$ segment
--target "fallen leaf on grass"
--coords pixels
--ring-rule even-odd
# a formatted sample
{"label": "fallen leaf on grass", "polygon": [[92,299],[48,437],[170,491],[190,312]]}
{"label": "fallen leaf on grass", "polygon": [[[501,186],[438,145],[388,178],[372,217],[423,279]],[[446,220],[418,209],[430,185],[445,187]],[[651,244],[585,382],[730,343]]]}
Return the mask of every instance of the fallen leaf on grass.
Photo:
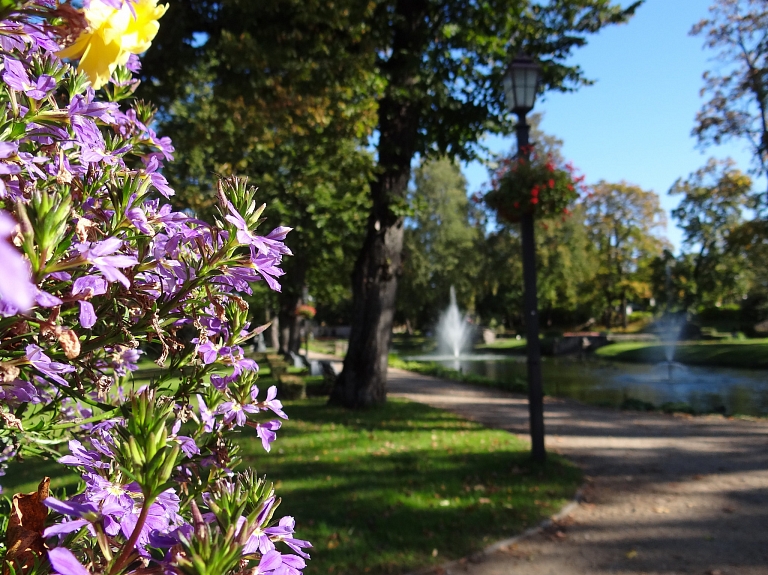
{"label": "fallen leaf on grass", "polygon": [[637,557],[638,555],[638,553],[634,548],[626,553],[626,558],[629,559],[633,559]]}
{"label": "fallen leaf on grass", "polygon": [[36,556],[44,553],[45,549],[44,540],[42,536],[48,511],[42,501],[49,496],[50,478],[45,477],[39,485],[37,492],[25,494],[15,494],[12,499],[12,505],[6,535],[7,551],[2,571],[3,575],[9,575],[11,563],[17,566],[16,573],[24,573],[33,567]]}
{"label": "fallen leaf on grass", "polygon": [[659,506],[659,507],[652,508],[654,512],[660,514],[669,514],[670,510],[666,507]]}
{"label": "fallen leaf on grass", "polygon": [[491,502],[490,498],[482,497],[478,499],[478,503],[483,504],[490,504]]}

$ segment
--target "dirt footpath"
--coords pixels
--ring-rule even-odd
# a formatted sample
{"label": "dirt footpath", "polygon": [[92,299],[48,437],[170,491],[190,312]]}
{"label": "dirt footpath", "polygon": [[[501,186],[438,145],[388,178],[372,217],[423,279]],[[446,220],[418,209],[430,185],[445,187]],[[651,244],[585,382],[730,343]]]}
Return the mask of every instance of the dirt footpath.
{"label": "dirt footpath", "polygon": [[[548,450],[560,453],[581,465],[587,477],[583,502],[565,519],[541,533],[491,555],[478,563],[467,562],[450,569],[450,573],[467,573],[471,575],[572,575],[633,574],[768,575],[768,421],[729,420],[719,416],[683,417],[595,408],[567,400],[549,398],[545,399],[545,420]],[[389,393],[452,411],[484,424],[523,435],[528,433],[527,402],[523,396],[454,383],[399,370],[389,369]]]}

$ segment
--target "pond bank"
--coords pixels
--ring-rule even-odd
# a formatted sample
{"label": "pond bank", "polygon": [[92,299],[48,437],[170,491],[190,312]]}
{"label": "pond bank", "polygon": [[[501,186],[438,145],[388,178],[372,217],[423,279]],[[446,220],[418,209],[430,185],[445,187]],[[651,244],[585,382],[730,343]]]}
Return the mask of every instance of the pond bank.
{"label": "pond bank", "polygon": [[[674,348],[674,361],[687,365],[711,366],[756,369],[768,369],[768,339],[762,339],[719,341],[691,341],[679,342]],[[602,347],[595,351],[595,355],[602,358],[628,362],[647,363],[658,363],[666,360],[665,346],[659,343],[637,342],[621,342]]]}

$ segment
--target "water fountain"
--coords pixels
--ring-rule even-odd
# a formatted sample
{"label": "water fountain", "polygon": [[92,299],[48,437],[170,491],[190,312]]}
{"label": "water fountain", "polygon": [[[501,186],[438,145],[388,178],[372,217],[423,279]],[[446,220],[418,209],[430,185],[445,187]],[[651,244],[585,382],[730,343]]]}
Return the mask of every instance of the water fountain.
{"label": "water fountain", "polygon": [[673,369],[682,366],[674,361],[675,351],[684,321],[672,316],[665,316],[659,323],[659,333],[663,343],[666,362],[663,364],[667,371],[669,380],[673,380]]}
{"label": "water fountain", "polygon": [[449,306],[441,316],[437,326],[436,332],[438,341],[438,353],[442,355],[448,355],[457,358],[465,351],[471,348],[473,329],[467,318],[460,313],[456,299],[455,289],[451,285],[450,292],[450,302]]}

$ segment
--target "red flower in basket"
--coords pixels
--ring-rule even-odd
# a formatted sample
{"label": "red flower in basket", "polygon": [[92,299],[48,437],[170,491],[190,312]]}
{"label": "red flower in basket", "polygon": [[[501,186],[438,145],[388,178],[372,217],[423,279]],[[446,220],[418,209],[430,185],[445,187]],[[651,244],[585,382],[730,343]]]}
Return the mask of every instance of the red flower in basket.
{"label": "red flower in basket", "polygon": [[520,157],[500,160],[498,167],[491,177],[491,188],[484,198],[486,204],[496,212],[499,220],[509,223],[518,223],[524,214],[531,214],[537,218],[560,216],[579,197],[578,184],[582,177],[574,174],[572,166],[559,163],[549,155],[542,157],[531,149],[530,158]]}
{"label": "red flower in basket", "polygon": [[316,313],[316,308],[306,304],[298,305],[295,312],[297,316],[306,318],[310,320],[315,317]]}

